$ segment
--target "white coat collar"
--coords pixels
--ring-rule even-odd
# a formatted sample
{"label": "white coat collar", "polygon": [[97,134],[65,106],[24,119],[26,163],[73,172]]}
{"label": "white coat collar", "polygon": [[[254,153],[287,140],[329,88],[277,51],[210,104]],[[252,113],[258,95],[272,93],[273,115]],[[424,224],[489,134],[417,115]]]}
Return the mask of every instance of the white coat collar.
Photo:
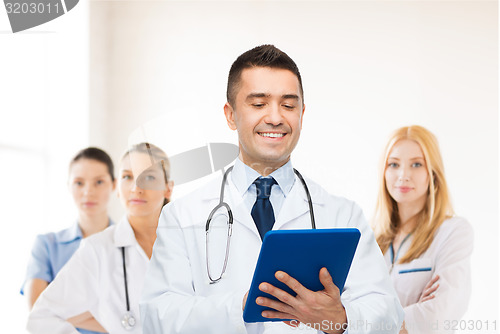
{"label": "white coat collar", "polygon": [[[201,189],[201,200],[211,200],[220,198],[221,185],[223,173],[221,173]],[[291,193],[294,188],[299,188],[298,195],[307,203],[308,200],[304,189],[302,183],[298,178],[293,171],[291,164],[289,165],[290,169],[293,173],[294,181],[286,183],[288,184],[282,183],[284,192],[286,191],[286,196]],[[324,198],[325,194],[324,190],[311,180],[304,178],[310,192],[313,204],[317,204],[321,205],[324,204]],[[237,169],[236,174],[239,171],[235,163],[233,170],[229,173],[225,188],[227,190],[229,183],[233,183],[237,191],[242,188],[236,185],[233,180],[232,173],[235,173],[234,169]],[[244,193],[255,179],[253,179],[248,185],[242,193],[239,194],[242,199]],[[240,177],[244,177],[245,183],[249,182],[244,172],[240,173]],[[283,173],[280,178],[283,177]]]}
{"label": "white coat collar", "polygon": [[[302,183],[295,175],[295,181],[290,190],[289,194],[285,199],[279,215],[276,219],[273,229],[279,229],[289,222],[309,212],[309,208],[307,196]],[[241,223],[251,230],[260,238],[256,227],[250,214],[243,201],[243,197],[239,193],[231,177],[228,177],[225,188],[225,196],[224,201],[229,204],[233,213],[234,221]],[[204,201],[213,201],[212,205],[215,207],[220,196],[222,177],[222,172],[220,175],[208,183],[201,191],[200,197]],[[320,186],[310,180],[306,179],[306,183],[309,189],[311,196],[313,205],[324,205],[327,194]],[[298,198],[302,200],[297,201]]]}
{"label": "white coat collar", "polygon": [[133,246],[137,243],[134,232],[126,216],[124,216],[115,227],[113,240],[116,247],[122,247]]}
{"label": "white coat collar", "polygon": [[[307,213],[309,220],[309,205],[307,196],[303,185],[299,178],[295,176],[296,180],[288,196],[285,200],[273,227],[273,230],[281,229],[284,225]],[[310,193],[311,199],[313,206],[321,206],[325,204],[325,200],[326,194],[322,188],[310,180],[305,179],[305,181]],[[311,228],[310,224],[304,225],[305,228]],[[296,198],[303,199],[297,203]]]}
{"label": "white coat collar", "polygon": [[[231,174],[231,178],[242,198],[257,178],[262,177],[259,173],[249,166],[245,164],[238,158],[237,158]],[[269,176],[273,177],[279,187],[286,198],[290,191],[295,181],[293,169],[290,159],[286,164],[271,173]]]}

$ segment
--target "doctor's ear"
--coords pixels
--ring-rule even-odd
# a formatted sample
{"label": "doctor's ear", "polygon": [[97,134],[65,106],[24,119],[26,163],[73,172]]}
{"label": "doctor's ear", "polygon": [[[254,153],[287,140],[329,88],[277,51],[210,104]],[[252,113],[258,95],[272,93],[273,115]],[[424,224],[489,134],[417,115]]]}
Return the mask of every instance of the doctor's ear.
{"label": "doctor's ear", "polygon": [[164,192],[164,198],[170,201],[171,198],[174,185],[174,181],[172,180],[171,180],[166,184],[166,188]]}
{"label": "doctor's ear", "polygon": [[235,130],[237,129],[234,118],[234,110],[232,106],[231,106],[229,102],[225,102],[227,103],[224,106],[224,112],[227,122],[228,125],[231,130]]}
{"label": "doctor's ear", "polygon": [[305,109],[306,107],[304,103],[302,106],[301,118],[300,121],[300,129],[302,129],[303,116],[304,116]]}

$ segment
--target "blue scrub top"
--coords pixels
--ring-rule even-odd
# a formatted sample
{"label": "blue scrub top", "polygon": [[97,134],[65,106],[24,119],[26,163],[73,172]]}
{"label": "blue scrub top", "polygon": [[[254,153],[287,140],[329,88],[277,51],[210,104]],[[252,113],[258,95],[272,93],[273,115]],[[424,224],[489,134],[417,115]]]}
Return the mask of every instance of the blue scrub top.
{"label": "blue scrub top", "polygon": [[[49,283],[53,281],[56,275],[72,256],[78,248],[83,237],[82,232],[77,222],[70,227],[58,232],[53,232],[37,236],[31,252],[31,256],[28,265],[25,280],[21,288],[20,293],[24,295],[24,287],[27,281],[31,279],[41,279]],[[99,333],[82,329],[78,329],[79,333],[90,334]],[[110,220],[110,226],[113,222]]]}

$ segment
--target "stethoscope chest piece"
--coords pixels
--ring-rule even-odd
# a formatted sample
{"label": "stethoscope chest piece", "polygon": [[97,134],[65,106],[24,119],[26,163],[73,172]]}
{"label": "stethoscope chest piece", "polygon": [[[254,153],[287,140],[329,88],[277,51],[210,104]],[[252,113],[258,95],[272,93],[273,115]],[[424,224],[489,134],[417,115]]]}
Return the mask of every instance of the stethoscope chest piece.
{"label": "stethoscope chest piece", "polygon": [[131,330],[136,324],[136,320],[134,316],[129,312],[126,312],[122,318],[121,322],[123,327],[127,330]]}

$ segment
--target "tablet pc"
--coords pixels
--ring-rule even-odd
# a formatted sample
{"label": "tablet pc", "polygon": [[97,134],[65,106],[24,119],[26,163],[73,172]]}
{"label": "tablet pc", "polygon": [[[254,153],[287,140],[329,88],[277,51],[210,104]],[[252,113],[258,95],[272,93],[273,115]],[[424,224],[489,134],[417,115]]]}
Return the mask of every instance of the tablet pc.
{"label": "tablet pc", "polygon": [[295,296],[293,291],[275,278],[275,272],[281,270],[298,280],[303,286],[314,291],[319,291],[324,289],[319,279],[319,272],[321,268],[326,267],[333,279],[334,283],[342,292],[360,236],[359,230],[355,228],[336,228],[332,229],[286,230],[272,230],[265,235],[243,313],[244,322],[261,322],[291,320],[289,319],[269,319],[261,316],[262,312],[268,308],[256,304],[256,298],[260,296],[277,299],[259,290],[259,285],[263,282],[269,283]]}

